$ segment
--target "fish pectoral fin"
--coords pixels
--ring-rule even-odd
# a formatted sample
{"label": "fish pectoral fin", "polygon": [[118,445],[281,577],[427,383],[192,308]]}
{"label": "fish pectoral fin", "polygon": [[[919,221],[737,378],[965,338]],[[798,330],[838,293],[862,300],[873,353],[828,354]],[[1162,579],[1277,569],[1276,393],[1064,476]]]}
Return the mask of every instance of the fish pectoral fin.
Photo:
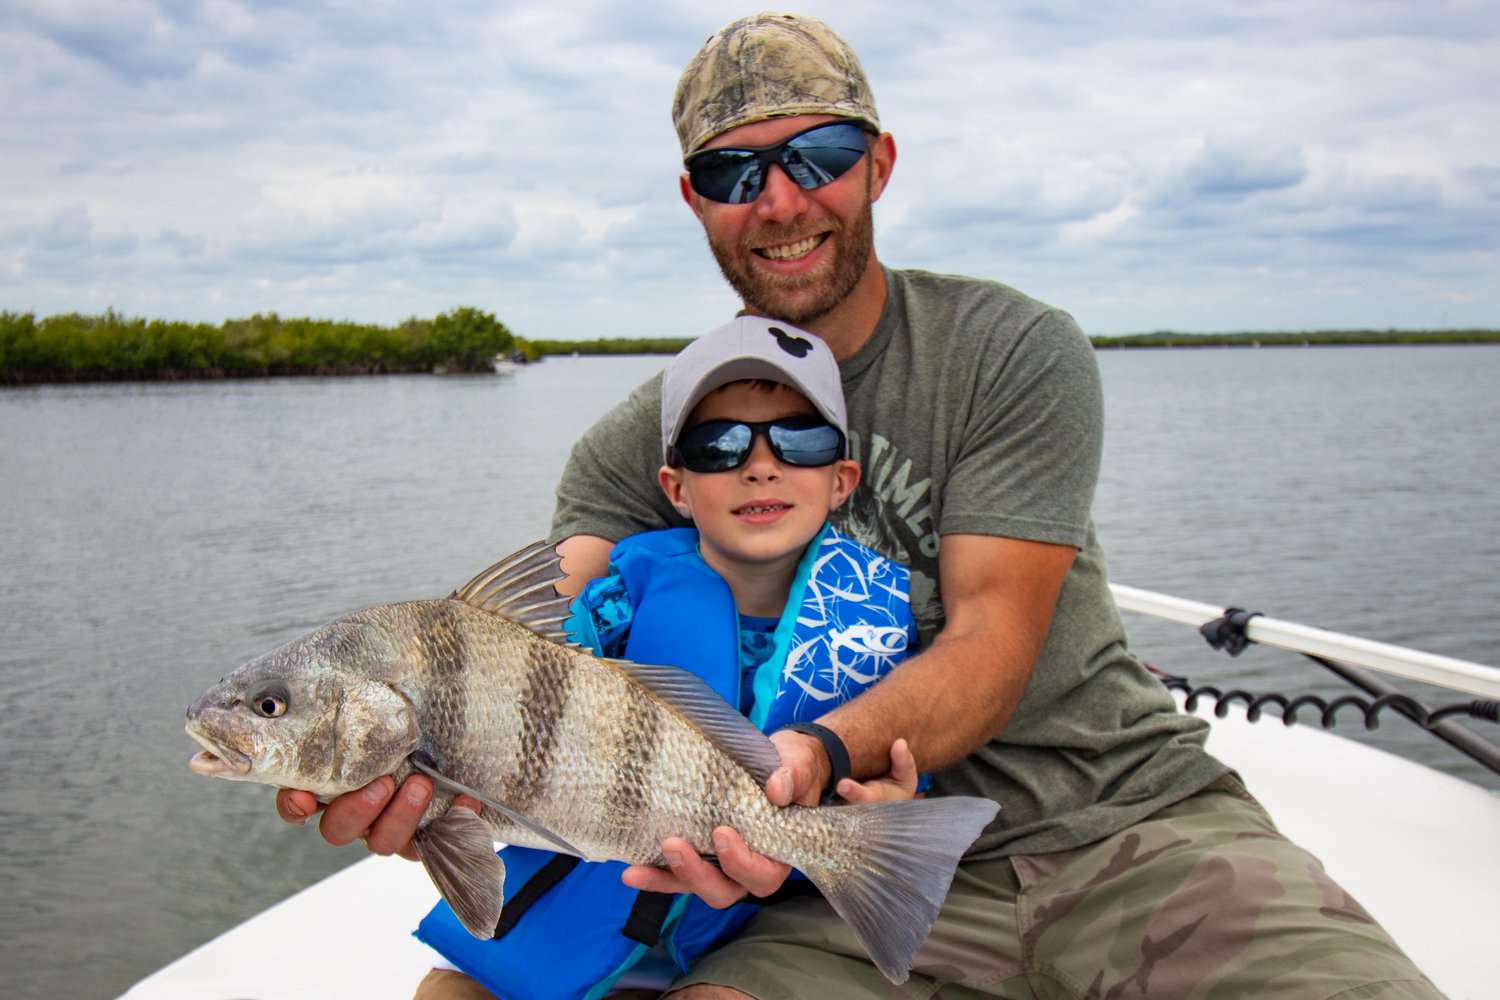
{"label": "fish pectoral fin", "polygon": [[503,905],[504,864],[496,853],[489,826],[471,808],[456,806],[449,809],[442,818],[419,830],[412,841],[417,854],[433,882],[465,928],[478,939],[493,938]]}
{"label": "fish pectoral fin", "polygon": [[437,786],[452,792],[471,796],[516,824],[550,842],[562,852],[579,857],[584,857],[583,853],[557,834],[503,804],[491,797],[444,775],[427,761],[415,756],[411,760],[412,766],[418,771],[431,777]]}

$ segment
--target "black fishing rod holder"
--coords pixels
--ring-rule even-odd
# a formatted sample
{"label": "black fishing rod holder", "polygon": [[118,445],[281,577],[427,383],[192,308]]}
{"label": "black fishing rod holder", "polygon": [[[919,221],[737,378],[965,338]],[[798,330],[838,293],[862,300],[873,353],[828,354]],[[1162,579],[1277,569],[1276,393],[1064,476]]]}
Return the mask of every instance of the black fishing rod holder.
{"label": "black fishing rod holder", "polygon": [[[1478,700],[1432,708],[1366,668],[1307,653],[1301,654],[1348,683],[1364,691],[1373,701],[1357,695],[1343,695],[1330,701],[1311,693],[1291,698],[1275,693],[1257,695],[1237,688],[1225,691],[1210,685],[1195,687],[1185,678],[1148,666],[1169,690],[1184,691],[1186,711],[1194,711],[1202,698],[1213,698],[1215,717],[1224,718],[1230,706],[1239,701],[1245,705],[1247,721],[1258,722],[1267,706],[1276,706],[1285,725],[1297,724],[1299,710],[1314,709],[1322,729],[1334,729],[1340,710],[1349,709],[1361,713],[1366,730],[1378,729],[1380,713],[1391,709],[1495,773],[1500,775],[1500,744],[1455,722],[1456,717],[1473,718],[1500,724],[1500,701]],[[1198,630],[1211,647],[1237,657],[1254,641],[1246,634],[1249,621],[1261,613],[1228,607],[1222,616],[1202,625]]]}

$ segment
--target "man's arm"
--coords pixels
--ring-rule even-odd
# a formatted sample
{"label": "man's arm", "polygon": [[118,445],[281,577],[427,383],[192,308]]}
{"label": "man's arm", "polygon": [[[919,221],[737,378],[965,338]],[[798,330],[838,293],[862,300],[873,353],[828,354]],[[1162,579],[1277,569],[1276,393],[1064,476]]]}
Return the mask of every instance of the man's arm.
{"label": "man's arm", "polygon": [[[1023,694],[1047,634],[1060,591],[1077,552],[1073,547],[992,536],[950,534],[942,538],[938,567],[945,622],[929,649],[899,666],[867,692],[827,713],[819,722],[839,733],[849,750],[855,776],[867,776],[884,771],[892,736],[906,737],[921,771],[938,771],[951,766],[994,737],[1006,723]],[[808,784],[827,779],[826,758],[815,738],[801,737],[820,763],[816,774],[808,775]]]}
{"label": "man's arm", "polygon": [[[999,733],[1022,696],[1050,625],[1060,589],[1077,552],[1071,547],[992,536],[944,535],[938,564],[946,623],[929,649],[903,663],[867,691],[817,720],[840,735],[850,752],[854,777],[866,777],[886,771],[893,740],[906,738],[921,771],[940,770],[958,761]],[[775,891],[786,877],[786,867],[750,851],[736,832],[723,826],[713,834],[719,869],[693,854],[684,841],[670,840],[664,844],[671,871],[635,866],[625,873],[629,885],[654,891],[693,892],[715,906],[728,906],[749,892],[760,897]],[[832,773],[823,746],[813,737],[782,730],[773,736],[784,765],[767,786],[768,796],[778,804],[815,804]]]}

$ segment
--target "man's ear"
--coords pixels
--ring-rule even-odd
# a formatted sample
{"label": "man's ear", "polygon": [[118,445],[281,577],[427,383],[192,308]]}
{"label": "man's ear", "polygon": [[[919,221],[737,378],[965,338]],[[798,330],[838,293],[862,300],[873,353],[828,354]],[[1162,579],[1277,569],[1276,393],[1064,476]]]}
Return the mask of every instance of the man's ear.
{"label": "man's ear", "polygon": [[683,172],[679,177],[680,194],[682,198],[700,221],[703,215],[698,194],[692,189],[688,173]]}
{"label": "man's ear", "polygon": [[658,473],[659,483],[670,504],[685,518],[692,519],[691,502],[683,482],[683,470],[663,464]]}
{"label": "man's ear", "polygon": [[893,136],[887,132],[883,132],[875,139],[870,150],[870,199],[873,203],[879,199],[890,179],[896,159],[896,146]]}

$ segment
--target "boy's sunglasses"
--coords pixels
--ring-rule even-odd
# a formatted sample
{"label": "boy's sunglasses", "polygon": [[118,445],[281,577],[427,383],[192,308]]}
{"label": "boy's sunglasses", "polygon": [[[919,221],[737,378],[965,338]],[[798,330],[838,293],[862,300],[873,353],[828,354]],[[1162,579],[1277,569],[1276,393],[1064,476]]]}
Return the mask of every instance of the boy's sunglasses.
{"label": "boy's sunglasses", "polygon": [[693,191],[710,200],[731,205],[754,202],[765,186],[767,173],[772,163],[779,163],[791,179],[803,189],[813,189],[836,180],[850,169],[865,154],[867,131],[860,125],[845,121],[833,121],[812,126],[779,143],[756,147],[726,147],[701,150],[686,158],[685,164]]}
{"label": "boy's sunglasses", "polygon": [[822,467],[835,463],[844,452],[844,436],[838,429],[820,417],[809,415],[798,415],[765,422],[711,420],[690,427],[682,432],[672,450],[673,463],[696,473],[728,471],[740,467],[750,458],[756,434],[764,435],[774,456],[788,465],[803,467]]}

